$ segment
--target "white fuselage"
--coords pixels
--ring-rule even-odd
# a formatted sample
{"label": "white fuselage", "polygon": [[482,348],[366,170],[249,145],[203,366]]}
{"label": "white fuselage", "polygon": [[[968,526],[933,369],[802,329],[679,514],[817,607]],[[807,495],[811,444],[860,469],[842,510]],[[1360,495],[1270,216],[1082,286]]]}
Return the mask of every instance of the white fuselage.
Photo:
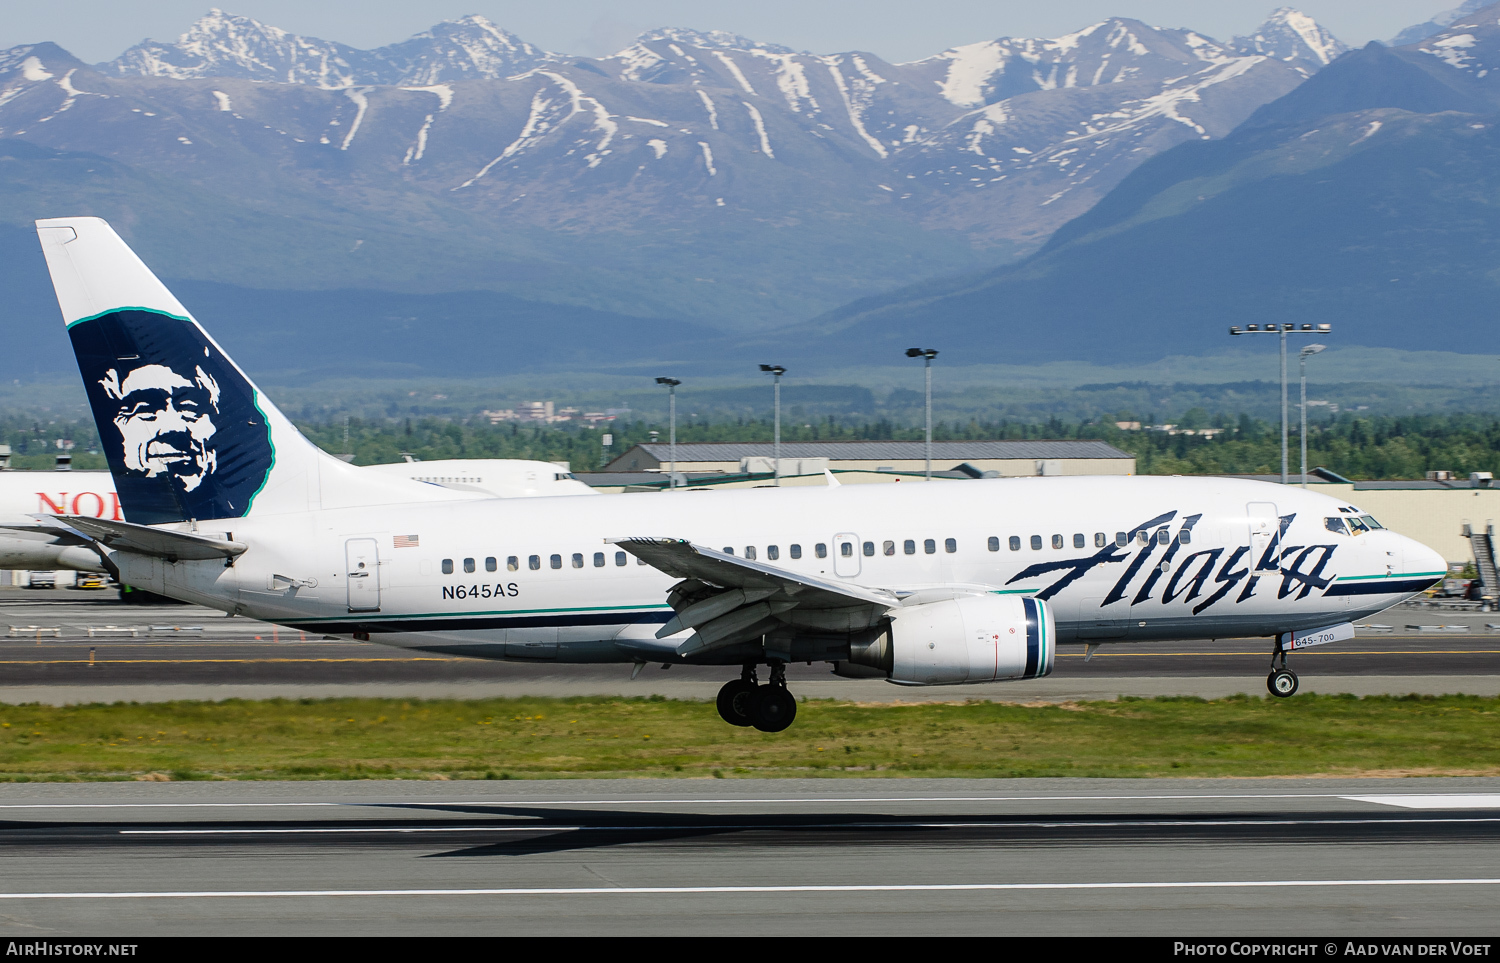
{"label": "white fuselage", "polygon": [[[637,536],[682,539],[799,573],[889,590],[915,602],[966,591],[1027,594],[1048,600],[1055,614],[1059,641],[1119,641],[1264,635],[1349,621],[1386,608],[1441,578],[1445,565],[1433,550],[1384,529],[1356,535],[1330,530],[1324,519],[1357,515],[1353,506],[1294,488],[1219,478],[1065,477],[883,486],[851,486],[408,504],[241,518],[197,525],[199,533],[223,533],[251,548],[234,561],[176,562],[117,554],[123,579],[142,588],[323,634],[485,657],[589,662],[675,660],[675,639],[656,640],[655,631],[672,616],[665,597],[674,580],[619,550],[609,539]],[[746,654],[738,649],[704,656],[706,662],[740,662]]]}

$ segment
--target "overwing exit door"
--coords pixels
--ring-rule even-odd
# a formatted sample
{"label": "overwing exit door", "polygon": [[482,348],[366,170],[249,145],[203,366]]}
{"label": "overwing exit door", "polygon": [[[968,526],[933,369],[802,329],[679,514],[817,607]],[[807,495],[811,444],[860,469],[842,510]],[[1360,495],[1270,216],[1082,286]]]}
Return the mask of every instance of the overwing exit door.
{"label": "overwing exit door", "polygon": [[378,544],[374,538],[354,538],[346,540],[347,599],[349,612],[371,612],[380,610],[380,582]]}

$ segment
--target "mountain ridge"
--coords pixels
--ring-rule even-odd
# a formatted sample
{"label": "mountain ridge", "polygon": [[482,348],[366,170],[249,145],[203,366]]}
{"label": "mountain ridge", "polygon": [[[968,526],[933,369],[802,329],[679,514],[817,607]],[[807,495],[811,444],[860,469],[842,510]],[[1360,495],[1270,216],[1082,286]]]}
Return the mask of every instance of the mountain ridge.
{"label": "mountain ridge", "polygon": [[[1037,340],[1015,337],[1021,330],[1047,329],[1053,357],[1062,358],[1135,358],[1164,342],[1183,352],[1213,352],[1228,324],[1271,320],[1336,321],[1335,335],[1362,344],[1401,348],[1429,347],[1435,334],[1476,350],[1492,342],[1487,307],[1500,281],[1491,268],[1500,231],[1500,211],[1489,197],[1500,185],[1490,170],[1500,159],[1500,84],[1489,82],[1488,64],[1500,62],[1500,4],[1494,4],[1411,46],[1392,50],[1376,44],[1346,54],[1294,91],[1264,106],[1224,140],[1187,142],[1140,165],[1092,210],[1059,229],[1039,252],[1019,264],[918,285],[890,295],[861,299],[816,320],[830,344],[854,342],[872,351],[892,351],[904,330],[923,329],[927,338],[985,345],[969,354],[981,360],[1046,357]],[[1442,317],[1441,328],[1411,323],[1425,317]]]}

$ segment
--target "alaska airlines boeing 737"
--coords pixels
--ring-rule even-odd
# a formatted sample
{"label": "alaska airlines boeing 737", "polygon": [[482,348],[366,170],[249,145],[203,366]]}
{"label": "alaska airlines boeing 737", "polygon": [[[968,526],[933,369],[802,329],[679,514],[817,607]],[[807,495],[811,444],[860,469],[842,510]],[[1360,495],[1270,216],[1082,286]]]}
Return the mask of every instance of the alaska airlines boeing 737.
{"label": "alaska airlines boeing 737", "polygon": [[1298,688],[1285,656],[1295,648],[1352,637],[1352,622],[1402,601],[1445,575],[1445,562],[1428,547],[1388,531],[1354,505],[1294,488],[1216,477],[1053,477],[900,485],[807,487],[581,498],[437,499],[406,481],[350,467],[307,442],[102,219],[62,217],[37,224],[54,286],[119,494],[124,521],[58,513],[45,520],[77,533],[123,581],[164,595],[317,633],[482,658],[583,663],[692,663],[741,667],[718,696],[719,713],[730,723],[779,732],[796,714],[783,671],[790,661],[829,661],[838,673],[877,676],[908,686],[1030,679],[1050,674],[1057,644],[1258,636],[1274,640],[1269,689],[1285,697]]}

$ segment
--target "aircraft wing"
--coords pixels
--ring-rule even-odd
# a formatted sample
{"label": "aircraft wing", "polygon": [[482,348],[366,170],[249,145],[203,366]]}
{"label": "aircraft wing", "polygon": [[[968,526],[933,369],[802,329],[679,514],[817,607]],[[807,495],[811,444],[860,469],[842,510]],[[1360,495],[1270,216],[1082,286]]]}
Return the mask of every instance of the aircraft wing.
{"label": "aircraft wing", "polygon": [[676,616],[656,633],[659,639],[693,628],[695,634],[677,646],[678,655],[687,656],[757,638],[780,627],[843,632],[873,627],[887,611],[902,605],[897,596],[885,590],[822,579],[706,548],[684,540],[663,538],[626,538],[609,540],[661,571],[680,579],[667,596]]}
{"label": "aircraft wing", "polygon": [[161,558],[174,562],[181,560],[202,560],[218,558],[234,558],[246,551],[248,546],[242,543],[193,533],[151,527],[122,521],[108,520],[84,516],[52,516],[62,525],[87,537],[104,548]]}

